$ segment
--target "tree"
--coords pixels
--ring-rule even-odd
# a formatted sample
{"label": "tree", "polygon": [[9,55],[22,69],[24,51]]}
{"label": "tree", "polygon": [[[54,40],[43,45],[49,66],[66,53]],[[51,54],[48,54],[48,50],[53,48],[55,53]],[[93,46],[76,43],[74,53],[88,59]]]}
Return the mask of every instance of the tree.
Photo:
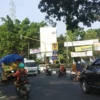
{"label": "tree", "polygon": [[95,29],[96,33],[97,31],[97,36],[99,39],[100,41],[100,27],[99,29]]}
{"label": "tree", "polygon": [[77,29],[78,27],[78,23],[81,22],[85,25],[87,26],[91,26],[91,22],[92,23],[96,21],[100,21],[100,0],[41,0],[38,6],[41,12],[44,12],[48,15],[46,15],[46,19],[56,18],[54,19],[58,20],[62,20],[63,18],[63,20],[67,26],[67,29],[70,30]]}
{"label": "tree", "polygon": [[59,47],[58,51],[59,50],[58,52],[61,54],[63,54],[64,50],[64,48],[65,36],[62,35],[62,34],[57,38],[58,44],[58,49]]}
{"label": "tree", "polygon": [[88,29],[90,30],[87,30],[85,35],[84,38],[86,40],[93,39],[97,39],[98,35],[96,31],[92,29]]}
{"label": "tree", "polygon": [[20,36],[21,34],[25,36],[27,36],[33,38],[39,39],[40,34],[39,29],[40,31],[40,27],[43,27],[47,25],[44,21],[38,23],[36,22],[29,22],[31,21],[27,18],[25,18],[22,22],[17,19],[16,19],[14,24],[13,22],[9,16],[5,17],[7,18],[1,18],[3,22],[3,23],[0,27],[0,55],[1,57],[7,55],[5,54],[16,53],[21,54],[23,53],[26,58],[28,54],[27,55],[28,51],[28,41],[30,45],[30,48],[39,48],[40,46],[39,47],[39,42],[34,41],[27,39],[23,38],[21,41]]}

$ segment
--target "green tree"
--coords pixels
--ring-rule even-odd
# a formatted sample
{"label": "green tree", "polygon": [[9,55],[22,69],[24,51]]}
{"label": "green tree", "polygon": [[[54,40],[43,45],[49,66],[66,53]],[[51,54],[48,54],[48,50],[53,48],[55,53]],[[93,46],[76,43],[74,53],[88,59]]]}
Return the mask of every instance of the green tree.
{"label": "green tree", "polygon": [[56,20],[60,20],[64,19],[63,20],[67,26],[68,31],[69,30],[71,29],[71,30],[76,28],[77,30],[78,26],[78,23],[81,22],[85,25],[87,26],[91,26],[91,22],[92,23],[96,21],[99,21],[100,19],[100,0],[41,0],[38,7],[39,7],[40,11],[47,14],[46,19],[50,19],[55,18]]}
{"label": "green tree", "polygon": [[64,48],[65,36],[62,35],[62,34],[57,38],[58,44],[58,50],[60,51],[57,51],[61,54],[63,54],[64,50]]}
{"label": "green tree", "polygon": [[97,31],[97,36],[100,41],[100,27],[99,29],[95,29],[96,33]]}
{"label": "green tree", "polygon": [[5,54],[16,53],[20,54],[23,53],[25,57],[27,57],[28,49],[28,41],[30,45],[30,48],[36,48],[40,47],[39,44],[39,42],[34,41],[27,39],[23,38],[21,41],[20,36],[21,34],[25,36],[27,36],[33,38],[39,39],[40,34],[39,29],[40,31],[40,27],[43,27],[47,25],[44,21],[38,23],[36,22],[29,22],[31,21],[27,18],[25,18],[22,22],[17,19],[16,19],[14,24],[13,22],[9,16],[5,17],[7,18],[1,18],[3,22],[3,23],[0,27],[0,55],[1,57],[7,55]]}
{"label": "green tree", "polygon": [[98,35],[96,31],[92,29],[88,29],[90,30],[87,30],[85,35],[84,38],[86,40],[93,39],[97,39],[98,37]]}

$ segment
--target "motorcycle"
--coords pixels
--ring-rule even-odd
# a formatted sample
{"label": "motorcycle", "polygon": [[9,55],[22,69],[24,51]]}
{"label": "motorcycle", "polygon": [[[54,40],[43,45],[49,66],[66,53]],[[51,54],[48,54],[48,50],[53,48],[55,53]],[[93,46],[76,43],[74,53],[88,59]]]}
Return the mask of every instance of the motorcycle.
{"label": "motorcycle", "polygon": [[28,81],[29,80],[24,80],[26,81],[21,82],[17,88],[16,86],[16,91],[18,95],[18,96],[25,97],[23,98],[27,99],[29,98],[29,94],[31,89],[30,90],[30,85]]}
{"label": "motorcycle", "polygon": [[76,73],[72,71],[70,74],[70,76],[71,80],[75,80],[76,76]]}
{"label": "motorcycle", "polygon": [[46,74],[47,76],[51,76],[52,73],[50,68],[49,68],[47,69],[46,70]]}
{"label": "motorcycle", "polygon": [[59,70],[58,73],[58,77],[65,76],[66,74],[66,70],[63,71],[63,72]]}
{"label": "motorcycle", "polygon": [[[14,81],[16,92],[18,96],[23,97],[26,99],[27,99],[29,98],[29,94],[31,90],[31,87],[27,78],[27,76],[23,77],[20,79],[20,81],[18,85],[16,82],[17,81]],[[14,73],[14,71],[10,71],[13,73]]]}

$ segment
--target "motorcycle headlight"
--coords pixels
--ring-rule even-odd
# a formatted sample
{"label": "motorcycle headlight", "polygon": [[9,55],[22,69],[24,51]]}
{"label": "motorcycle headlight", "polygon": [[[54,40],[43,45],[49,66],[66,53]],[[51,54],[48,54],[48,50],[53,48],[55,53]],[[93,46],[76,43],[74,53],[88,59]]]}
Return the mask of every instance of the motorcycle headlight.
{"label": "motorcycle headlight", "polygon": [[14,73],[13,69],[11,72]]}

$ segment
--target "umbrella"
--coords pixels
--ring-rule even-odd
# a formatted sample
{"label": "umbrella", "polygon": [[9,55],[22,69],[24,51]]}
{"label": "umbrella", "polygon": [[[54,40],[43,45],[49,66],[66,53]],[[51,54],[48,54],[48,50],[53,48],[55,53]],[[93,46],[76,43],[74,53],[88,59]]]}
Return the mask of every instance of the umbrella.
{"label": "umbrella", "polygon": [[8,64],[14,62],[18,60],[21,60],[23,63],[23,57],[17,54],[11,54],[4,56],[1,60],[1,62],[5,63],[3,64]]}

